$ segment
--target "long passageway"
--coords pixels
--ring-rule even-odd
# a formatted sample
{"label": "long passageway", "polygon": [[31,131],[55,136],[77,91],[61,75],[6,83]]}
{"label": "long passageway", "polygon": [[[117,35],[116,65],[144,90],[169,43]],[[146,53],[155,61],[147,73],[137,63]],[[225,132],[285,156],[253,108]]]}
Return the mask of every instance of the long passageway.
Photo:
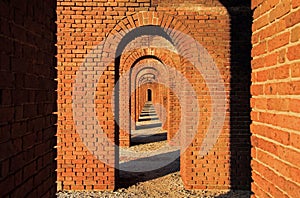
{"label": "long passageway", "polygon": [[131,147],[126,149],[120,149],[119,180],[118,189],[113,196],[109,192],[104,192],[104,194],[110,197],[189,197],[193,198],[200,197],[216,197],[221,198],[234,197],[249,198],[249,191],[242,191],[230,192],[218,190],[214,191],[195,191],[185,190],[180,175],[180,161],[179,159],[180,153],[179,149],[173,150],[168,147],[167,136],[167,131],[162,130],[162,123],[159,119],[154,106],[149,100],[145,105],[136,124],[136,129],[131,131]]}
{"label": "long passageway", "polygon": [[163,124],[159,118],[152,102],[148,101],[144,106],[137,123],[135,129],[131,131],[131,147],[127,148],[120,148],[119,159],[119,175],[117,189],[115,192],[108,192],[104,191],[94,192],[64,192],[57,193],[59,198],[71,197],[73,195],[76,197],[81,197],[88,196],[92,197],[127,198],[170,197],[211,198],[229,198],[233,197],[246,198],[250,197],[250,191],[231,191],[223,190],[201,191],[185,190],[180,173],[180,153],[179,148],[169,146],[167,140],[167,131],[161,129]]}
{"label": "long passageway", "polygon": [[[162,123],[159,119],[152,102],[146,102],[146,103],[136,124],[136,129],[131,131],[131,148],[120,148],[119,180],[118,189],[114,192],[94,192],[89,194],[90,196],[95,197],[125,198],[134,197],[142,198],[155,197],[182,197],[199,198],[203,197],[218,198],[227,198],[231,197],[248,198],[250,195],[248,191],[237,191],[231,192],[219,190],[211,191],[199,191],[185,190],[181,178],[179,169],[180,167],[179,150],[171,150],[167,142],[167,131],[162,130]],[[84,192],[78,192],[76,196],[85,196]],[[61,193],[60,197],[64,197],[65,194]]]}
{"label": "long passageway", "polygon": [[153,102],[146,102],[146,103],[136,124],[136,130],[133,130],[131,134],[131,144],[134,145],[145,144],[150,143],[159,142],[163,141],[167,139],[167,132],[163,130],[162,129],[162,124],[158,117],[158,116],[152,103]]}
{"label": "long passageway", "polygon": [[[175,149],[175,150],[168,146],[167,137],[167,131],[162,130],[162,122],[160,121],[154,106],[150,100],[145,105],[136,124],[136,129],[131,131],[131,147],[126,149],[120,149],[119,179],[118,190],[115,195],[110,197],[189,197],[193,198],[200,197],[214,197],[223,198],[234,197],[247,198],[250,196],[248,191],[239,191],[231,192],[219,190],[211,191],[193,191],[185,190],[180,175],[180,162],[179,158],[180,154],[179,148]],[[108,192],[105,193],[110,196]]]}
{"label": "long passageway", "polygon": [[170,149],[167,142],[167,131],[162,130],[162,124],[158,117],[152,102],[147,101],[136,124],[136,129],[131,131],[131,147],[126,149],[122,148],[120,150],[120,187],[127,187],[134,184],[139,182],[151,180],[152,179],[161,177],[170,173],[175,172],[179,170],[179,161],[176,156],[179,156],[179,150]]}

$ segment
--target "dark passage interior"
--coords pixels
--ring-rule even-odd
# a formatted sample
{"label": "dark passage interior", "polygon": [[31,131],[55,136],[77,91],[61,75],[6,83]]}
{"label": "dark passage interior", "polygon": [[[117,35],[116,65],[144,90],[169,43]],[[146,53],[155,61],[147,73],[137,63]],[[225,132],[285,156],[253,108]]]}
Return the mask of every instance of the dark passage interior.
{"label": "dark passage interior", "polygon": [[148,101],[152,101],[152,93],[151,89],[148,89],[147,91]]}

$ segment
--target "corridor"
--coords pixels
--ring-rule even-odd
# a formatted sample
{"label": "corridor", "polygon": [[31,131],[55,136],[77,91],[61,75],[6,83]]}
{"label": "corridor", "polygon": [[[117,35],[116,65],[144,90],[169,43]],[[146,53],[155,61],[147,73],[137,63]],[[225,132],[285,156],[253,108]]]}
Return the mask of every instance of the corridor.
{"label": "corridor", "polygon": [[152,103],[152,102],[148,101],[146,103],[136,124],[136,130],[133,130],[131,134],[131,141],[132,145],[136,145],[163,141],[167,139],[167,132],[161,129],[162,124],[158,117],[158,116]]}
{"label": "corridor", "polygon": [[179,171],[179,159],[177,159],[179,155],[179,149],[174,148],[169,146],[167,142],[167,131],[161,129],[162,124],[152,103],[153,102],[146,102],[136,125],[136,130],[132,130],[131,135],[131,148],[120,148],[120,186],[123,187],[127,187],[142,181],[146,181],[161,177],[173,172]]}

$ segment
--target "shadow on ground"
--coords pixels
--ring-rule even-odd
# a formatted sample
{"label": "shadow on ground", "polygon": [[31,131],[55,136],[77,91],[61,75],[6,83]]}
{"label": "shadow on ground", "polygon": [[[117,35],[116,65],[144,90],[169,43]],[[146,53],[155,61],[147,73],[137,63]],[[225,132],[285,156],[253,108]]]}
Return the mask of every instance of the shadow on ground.
{"label": "shadow on ground", "polygon": [[136,126],[136,128],[137,130],[148,129],[160,127],[163,125],[160,123],[153,123],[151,124],[147,124]]}
{"label": "shadow on ground", "polygon": [[232,190],[228,192],[228,193],[216,196],[215,198],[250,198],[251,196],[251,192],[247,191],[238,190],[234,191],[236,190]]}
{"label": "shadow on ground", "polygon": [[167,138],[167,133],[165,132],[166,133],[161,133],[150,135],[141,135],[134,137],[131,138],[132,144],[130,145],[134,146],[138,145],[151,143],[156,142],[165,141]]}
{"label": "shadow on ground", "polygon": [[[153,156],[135,160],[132,160],[128,162],[120,163],[120,169],[126,167],[127,170],[132,169],[133,171],[137,171],[141,169],[147,168],[148,165],[150,169],[155,166],[158,167],[166,163],[166,159],[170,161],[170,163],[160,168],[145,172],[136,172],[124,171],[120,170],[119,173],[119,188],[127,188],[140,182],[148,181],[154,179],[176,172],[180,170],[180,163],[179,154],[180,154],[179,150],[175,151],[161,154]],[[153,162],[155,165],[153,167]],[[175,157],[178,156],[178,158]]]}

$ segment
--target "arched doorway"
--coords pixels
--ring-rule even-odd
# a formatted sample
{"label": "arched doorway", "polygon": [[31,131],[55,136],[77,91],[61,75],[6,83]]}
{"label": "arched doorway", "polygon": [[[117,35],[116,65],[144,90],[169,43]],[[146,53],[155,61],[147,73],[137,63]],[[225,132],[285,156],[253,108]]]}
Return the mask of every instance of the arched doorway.
{"label": "arched doorway", "polygon": [[153,90],[149,89],[147,91],[147,99],[150,103],[152,100],[152,91]]}
{"label": "arched doorway", "polygon": [[[218,71],[205,48],[193,44],[197,43],[190,35],[182,33],[187,30],[180,22],[175,19],[172,20],[172,27],[169,22],[165,24],[158,23],[162,20],[146,20],[139,21],[141,19],[154,16],[163,20],[165,16],[149,11],[149,15],[140,13],[138,14],[137,21],[132,28],[125,26],[115,28],[119,34],[115,35],[115,30],[109,35],[103,47],[103,51],[108,53],[103,54],[101,64],[96,64],[100,69],[106,69],[101,77],[97,78],[98,85],[96,91],[100,90],[96,96],[96,103],[100,108],[97,109],[98,120],[94,119],[84,120],[85,116],[78,115],[79,124],[86,122],[92,122],[91,126],[99,126],[93,122],[98,121],[104,130],[104,133],[97,133],[103,131],[93,128],[88,128],[82,125],[82,131],[90,149],[94,153],[107,163],[110,163],[113,170],[110,178],[117,182],[117,173],[116,169],[119,169],[119,151],[123,148],[118,144],[122,141],[126,143],[130,144],[131,117],[130,112],[130,95],[131,91],[129,85],[130,71],[141,56],[129,56],[127,60],[123,60],[124,54],[141,49],[145,57],[156,55],[162,64],[168,68],[167,72],[170,81],[168,87],[172,90],[168,92],[169,97],[168,112],[169,113],[170,129],[174,129],[176,137],[174,143],[183,148],[177,156],[181,158],[181,175],[187,188],[194,188],[194,183],[190,180],[199,181],[203,179],[200,175],[208,175],[207,171],[202,164],[211,165],[212,169],[214,164],[222,163],[221,159],[226,159],[230,156],[227,152],[219,153],[219,146],[223,150],[228,148],[226,133],[219,142],[218,146],[211,152],[206,154],[202,152],[203,157],[199,158],[199,151],[202,150],[203,141],[208,139],[211,141],[204,144],[209,150],[216,140],[214,136],[207,136],[207,132],[211,121],[216,125],[210,130],[219,130],[216,119],[221,116],[216,115],[219,111],[224,109],[223,89],[219,87],[212,87],[208,88],[207,81],[218,86],[218,76],[214,75],[213,71]],[[87,98],[90,103],[94,101],[95,95],[87,91],[78,95],[79,106],[87,103],[82,104],[81,97],[85,97],[87,93],[91,98]],[[204,72],[212,72],[204,78],[201,71],[193,65],[195,63],[202,64],[202,68]],[[225,166],[217,169],[225,174],[224,178],[228,176],[229,166]],[[97,77],[100,72],[87,73],[91,78],[86,78],[90,80]],[[163,49],[161,39],[170,44],[170,49]],[[89,137],[90,130],[95,130],[98,139]],[[97,144],[99,139],[103,140],[100,148],[92,146]],[[203,182],[204,187],[208,181],[210,177],[206,177]],[[120,28],[123,29],[125,27],[130,28],[123,32],[116,29]],[[82,70],[82,75],[86,77],[87,74],[86,70]],[[211,97],[215,98],[215,106],[211,102]],[[95,68],[92,64],[85,64],[88,66]],[[218,93],[210,94],[211,90]],[[145,97],[146,90],[142,92]],[[144,41],[148,42],[144,47]],[[199,62],[200,58],[205,61]],[[142,23],[149,21],[149,24]],[[152,44],[156,44],[155,49]],[[112,100],[115,104],[110,104]],[[209,160],[205,157],[209,155]],[[198,126],[200,122],[202,127]],[[116,143],[116,146],[110,143]],[[219,157],[221,154],[224,158]],[[174,100],[177,96],[178,100]],[[201,105],[199,109],[197,105]],[[210,170],[208,174],[212,174]],[[218,181],[217,177],[214,181]],[[227,178],[225,182],[229,181]]]}

